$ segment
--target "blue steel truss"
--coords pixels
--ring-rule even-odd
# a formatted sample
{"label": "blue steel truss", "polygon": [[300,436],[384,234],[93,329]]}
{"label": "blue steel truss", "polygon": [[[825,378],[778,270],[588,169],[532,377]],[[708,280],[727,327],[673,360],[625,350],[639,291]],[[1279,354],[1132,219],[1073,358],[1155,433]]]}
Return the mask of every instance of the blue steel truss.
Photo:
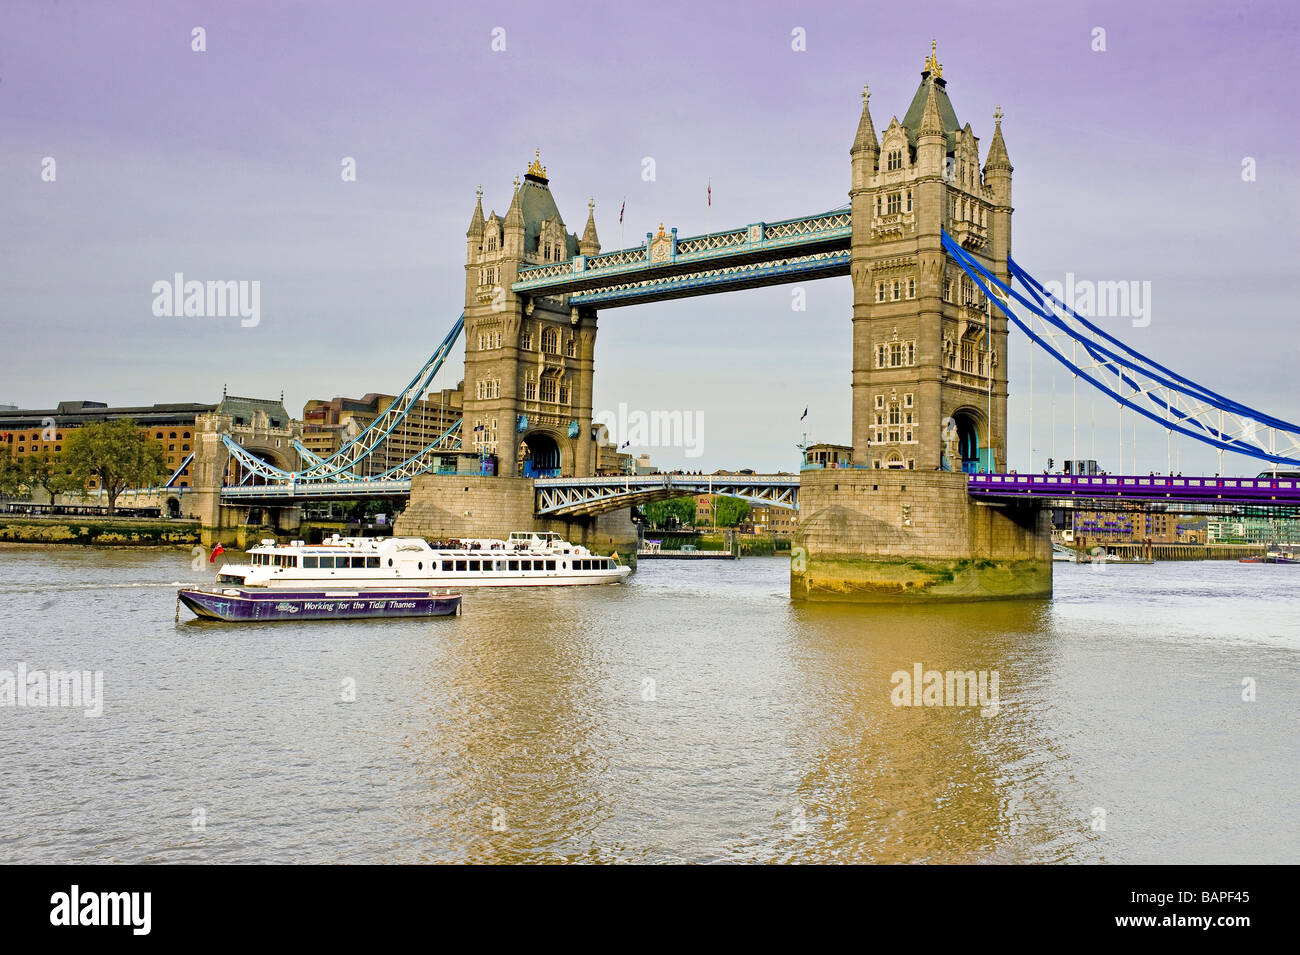
{"label": "blue steel truss", "polygon": [[535,480],[536,510],[539,515],[564,516],[586,516],[684,495],[713,494],[738,497],[752,502],[796,509],[799,478],[797,474],[782,475],[726,474],[698,475],[654,474],[650,475],[581,478],[544,478]]}
{"label": "blue steel truss", "polygon": [[[1023,284],[1028,294],[1020,293],[991,273],[944,231],[942,239],[945,250],[984,293],[1033,342],[1077,376],[1113,400],[1167,429],[1211,446],[1277,464],[1300,467],[1300,426],[1245,406],[1169,370],[1097,327],[1050,294],[1045,287],[1009,258],[1009,274]],[[1023,318],[1011,305],[1013,298],[1029,315]]]}
{"label": "blue steel truss", "polygon": [[[306,466],[298,471],[285,471],[250,453],[224,434],[223,441],[232,457],[240,463],[244,484],[260,478],[265,482],[344,482],[367,480],[359,466],[373,455],[403,423],[423,399],[424,393],[448,358],[464,327],[463,311],[435,351],[387,409],[359,434],[328,458],[322,459],[295,441],[293,446]],[[460,445],[460,422],[456,421],[450,429],[415,455],[384,473],[407,477],[431,466],[434,453],[458,449]]]}

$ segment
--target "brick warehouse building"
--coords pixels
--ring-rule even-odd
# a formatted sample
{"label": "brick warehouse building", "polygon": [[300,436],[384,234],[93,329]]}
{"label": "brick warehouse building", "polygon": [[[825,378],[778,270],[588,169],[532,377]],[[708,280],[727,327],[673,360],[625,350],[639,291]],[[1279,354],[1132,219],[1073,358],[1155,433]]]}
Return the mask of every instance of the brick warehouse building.
{"label": "brick warehouse building", "polygon": [[[126,418],[133,418],[142,433],[162,446],[165,465],[170,473],[179,468],[192,451],[195,419],[197,415],[215,411],[218,405],[194,403],[170,403],[141,406],[112,407],[102,401],[60,401],[55,408],[44,410],[17,409],[0,411],[0,446],[17,459],[46,452],[57,454],[62,452],[64,441],[69,433],[87,424]],[[176,483],[179,487],[188,487],[190,476],[183,470]],[[97,483],[92,478],[88,490],[98,490]]]}

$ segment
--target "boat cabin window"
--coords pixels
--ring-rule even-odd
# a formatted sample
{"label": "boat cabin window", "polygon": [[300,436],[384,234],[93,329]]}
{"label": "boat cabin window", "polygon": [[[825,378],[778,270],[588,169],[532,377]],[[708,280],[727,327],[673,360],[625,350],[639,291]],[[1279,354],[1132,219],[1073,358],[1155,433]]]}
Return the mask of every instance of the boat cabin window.
{"label": "boat cabin window", "polygon": [[355,556],[350,558],[351,567],[360,569],[365,567],[366,558]]}
{"label": "boat cabin window", "polygon": [[305,556],[303,559],[303,567],[306,569],[316,569],[319,565],[319,558],[314,556]]}
{"label": "boat cabin window", "polygon": [[456,564],[455,569],[462,572],[467,570],[468,565],[467,561],[463,560],[458,560],[454,563]]}
{"label": "boat cabin window", "polygon": [[442,572],[451,572],[453,569],[453,561],[449,560],[442,560],[441,563],[441,568]]}
{"label": "boat cabin window", "polygon": [[508,563],[508,569],[511,571],[518,571],[520,568],[520,560],[509,560]]}
{"label": "boat cabin window", "polygon": [[550,571],[554,571],[556,568],[556,560],[548,560],[545,562],[546,566],[546,570]]}
{"label": "boat cabin window", "polygon": [[377,557],[365,557],[365,567],[371,569],[376,569],[380,567],[380,558],[376,556]]}
{"label": "boat cabin window", "polygon": [[472,560],[468,562],[468,569],[472,572],[478,572],[480,569],[480,561],[476,560]]}

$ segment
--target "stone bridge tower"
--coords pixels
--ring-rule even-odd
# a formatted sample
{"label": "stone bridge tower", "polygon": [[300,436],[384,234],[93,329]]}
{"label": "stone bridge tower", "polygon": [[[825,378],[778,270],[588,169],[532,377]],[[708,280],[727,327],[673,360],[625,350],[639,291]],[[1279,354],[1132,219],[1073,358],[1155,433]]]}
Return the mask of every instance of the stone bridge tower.
{"label": "stone bridge tower", "polygon": [[182,505],[186,515],[200,521],[203,543],[210,544],[217,540],[242,546],[257,537],[263,527],[287,531],[296,528],[301,518],[300,509],[294,505],[255,507],[222,504],[220,494],[223,484],[237,482],[240,476],[239,466],[221,440],[226,434],[255,456],[283,470],[296,471],[301,469],[301,460],[293,444],[301,435],[301,423],[291,418],[281,400],[239,397],[223,394],[221,402],[212,412],[196,416],[192,483]]}
{"label": "stone bridge tower", "polygon": [[594,221],[594,203],[588,202],[589,215],[582,237],[568,231],[549,188],[546,172],[537,155],[522,180],[516,179],[512,199],[503,219],[494,211],[484,218],[481,188],[467,234],[465,302],[466,351],[462,448],[496,456],[498,474],[505,477],[558,475],[587,476],[595,472],[596,448],[592,432],[593,357],[597,327],[596,310],[570,307],[567,296],[533,298],[510,291],[522,267],[570,261],[574,256],[596,254],[600,248]]}
{"label": "stone bridge tower", "polygon": [[1011,171],[997,110],[991,144],[981,172],[980,142],[968,124],[959,124],[933,46],[916,91],[901,123],[895,115],[878,140],[864,88],[862,113],[851,154],[853,321],[852,426],[855,463],[869,467],[926,470],[986,470],[1006,467],[1007,320],[945,254],[940,240],[943,229],[1005,282],[1010,241]]}
{"label": "stone bridge tower", "polygon": [[933,46],[918,87],[901,123],[895,116],[878,139],[864,92],[861,118],[851,151],[853,228],[850,271],[854,287],[852,401],[854,468],[801,472],[799,528],[791,552],[791,595],[796,598],[866,602],[960,601],[1050,596],[1051,588],[1050,520],[1034,501],[992,507],[970,500],[964,471],[1006,467],[1007,319],[987,302],[942,249],[943,230],[1005,281],[1011,217],[1011,169],[1002,135],[1000,109],[982,171],[979,142],[968,125],[958,123]]}

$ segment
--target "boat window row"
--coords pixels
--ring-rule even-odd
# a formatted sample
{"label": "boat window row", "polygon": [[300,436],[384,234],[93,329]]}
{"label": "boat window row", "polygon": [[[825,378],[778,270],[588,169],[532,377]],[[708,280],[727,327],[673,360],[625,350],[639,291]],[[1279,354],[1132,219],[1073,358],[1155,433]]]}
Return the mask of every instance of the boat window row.
{"label": "boat window row", "polygon": [[491,560],[441,560],[441,572],[461,572],[554,571],[557,567],[556,560],[504,559]]}
{"label": "boat window row", "polygon": [[[493,560],[441,560],[441,572],[530,572],[553,571],[557,570],[557,561],[553,559],[497,559]],[[613,566],[613,561],[607,558],[573,559],[570,569],[577,571],[608,570]]]}
{"label": "boat window row", "polygon": [[371,568],[376,569],[381,566],[379,557],[345,556],[302,556],[291,554],[254,554],[250,555],[253,565],[313,569]]}

